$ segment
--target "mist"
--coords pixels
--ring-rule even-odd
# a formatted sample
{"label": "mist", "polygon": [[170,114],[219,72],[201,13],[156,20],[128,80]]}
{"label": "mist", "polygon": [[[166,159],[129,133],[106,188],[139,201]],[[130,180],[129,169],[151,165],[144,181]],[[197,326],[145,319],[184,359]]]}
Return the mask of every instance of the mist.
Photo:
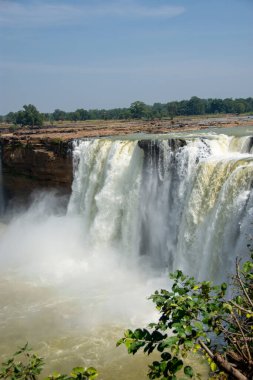
{"label": "mist", "polygon": [[34,202],[27,210],[14,215],[7,225],[1,224],[0,257],[1,290],[0,295],[1,314],[0,331],[1,339],[0,350],[6,354],[15,351],[17,345],[22,345],[27,341],[49,360],[48,371],[62,368],[68,371],[75,365],[95,365],[99,368],[102,364],[103,371],[107,371],[106,357],[118,357],[116,367],[117,369],[122,356],[128,355],[120,349],[116,349],[116,342],[123,334],[125,328],[145,324],[156,317],[152,303],[146,299],[165,280],[151,275],[119,255],[112,249],[94,249],[89,245],[82,216],[67,215],[65,210],[59,208],[60,200],[52,193],[37,193]]}

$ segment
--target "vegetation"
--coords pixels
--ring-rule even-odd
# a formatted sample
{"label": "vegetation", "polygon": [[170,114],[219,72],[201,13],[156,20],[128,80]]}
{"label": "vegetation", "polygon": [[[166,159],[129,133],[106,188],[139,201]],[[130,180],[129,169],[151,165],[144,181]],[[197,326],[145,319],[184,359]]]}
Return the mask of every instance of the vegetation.
{"label": "vegetation", "polygon": [[177,116],[199,115],[229,113],[238,114],[242,113],[253,112],[253,98],[241,99],[234,99],[229,98],[224,100],[220,99],[201,99],[195,96],[188,100],[168,102],[164,104],[160,103],[155,103],[151,106],[139,100],[132,103],[129,108],[117,108],[108,110],[100,109],[102,110],[95,109],[89,110],[79,109],[74,112],[67,112],[57,109],[51,114],[45,114],[45,120],[50,121],[70,120],[71,121],[96,120],[100,119],[105,120],[143,119],[150,119],[173,118]]}
{"label": "vegetation", "polygon": [[140,101],[136,101],[131,104],[129,108],[118,108],[106,110],[104,109],[96,109],[86,110],[81,108],[73,112],[66,112],[57,108],[53,113],[48,113],[42,114],[32,105],[24,106],[24,110],[16,112],[11,112],[4,116],[1,116],[0,121],[21,125],[38,126],[42,125],[43,119],[51,124],[55,121],[74,121],[97,120],[116,120],[139,119],[150,119],[173,118],[177,116],[204,115],[234,114],[249,113],[253,113],[253,98],[241,99],[243,98],[235,99],[229,98],[223,99],[203,99],[193,96],[190,100],[186,100],[169,102],[164,104],[155,102],[152,106]]}
{"label": "vegetation", "polygon": [[241,380],[252,379],[253,371],[253,254],[250,261],[245,262],[243,266],[239,267],[239,262],[236,263],[236,273],[232,278],[232,298],[226,299],[227,284],[223,283],[219,286],[213,286],[210,281],[197,282],[191,277],[186,276],[179,270],[169,276],[174,281],[171,291],[166,290],[156,291],[151,297],[160,313],[160,317],[157,323],[152,323],[145,329],[127,330],[124,336],[117,344],[124,344],[130,354],[134,354],[142,348],[147,355],[155,350],[161,354],[159,361],[154,361],[149,367],[148,375],[150,379],[174,380],[178,371],[183,370],[185,377],[192,378],[197,376],[191,366],[185,365],[184,360],[189,352],[194,352],[208,357],[213,378],[225,379],[230,377]]}
{"label": "vegetation", "polygon": [[34,105],[30,104],[28,105],[24,105],[23,107],[24,109],[19,111],[15,113],[11,112],[10,113],[6,115],[5,120],[7,122],[12,123],[23,126],[32,126],[30,127],[38,126],[38,127],[42,126],[44,117],[42,113],[40,113]]}
{"label": "vegetation", "polygon": [[[2,368],[0,368],[0,378],[5,380],[9,379],[14,380],[18,379],[23,380],[37,380],[43,369],[44,363],[43,359],[30,351],[27,343],[26,345],[18,350],[12,357],[2,364]],[[98,375],[96,370],[91,367],[87,368],[79,367],[74,367],[69,375],[65,375],[55,372],[51,375],[45,378],[45,380],[94,380]],[[21,356],[21,360],[16,360],[16,358]]]}

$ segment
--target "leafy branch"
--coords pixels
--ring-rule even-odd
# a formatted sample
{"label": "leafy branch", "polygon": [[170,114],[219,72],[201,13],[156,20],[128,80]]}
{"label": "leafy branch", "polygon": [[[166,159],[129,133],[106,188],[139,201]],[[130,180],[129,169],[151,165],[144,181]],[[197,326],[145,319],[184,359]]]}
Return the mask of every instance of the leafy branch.
{"label": "leafy branch", "polygon": [[[33,353],[31,353],[31,350],[28,346],[27,342],[26,345],[22,347],[10,358],[6,362],[2,363],[2,367],[0,369],[0,378],[5,380],[9,379],[14,380],[37,380],[43,369],[44,363],[45,365],[43,358],[40,357]],[[92,367],[87,368],[79,367],[74,367],[69,375],[62,374],[55,372],[51,375],[45,378],[45,380],[95,380],[98,374],[96,370]],[[16,358],[19,357],[19,360]]]}
{"label": "leafy branch", "polygon": [[160,314],[158,322],[149,324],[146,329],[127,330],[123,338],[118,341],[117,345],[125,344],[129,354],[135,354],[141,347],[148,355],[155,350],[161,353],[160,361],[155,361],[149,367],[149,379],[173,380],[177,378],[176,374],[183,368],[186,377],[196,377],[192,367],[184,364],[184,360],[189,352],[196,352],[209,357],[209,362],[212,375],[216,376],[231,376],[236,379],[241,380],[251,379],[253,374],[253,340],[252,336],[253,328],[253,254],[250,261],[246,261],[240,268],[240,262],[236,260],[236,273],[232,278],[233,294],[230,299],[226,299],[227,286],[226,282],[216,287],[209,281],[198,282],[192,277],[186,276],[179,270],[169,276],[174,282],[170,291],[163,289],[154,293],[150,298],[155,304]]}

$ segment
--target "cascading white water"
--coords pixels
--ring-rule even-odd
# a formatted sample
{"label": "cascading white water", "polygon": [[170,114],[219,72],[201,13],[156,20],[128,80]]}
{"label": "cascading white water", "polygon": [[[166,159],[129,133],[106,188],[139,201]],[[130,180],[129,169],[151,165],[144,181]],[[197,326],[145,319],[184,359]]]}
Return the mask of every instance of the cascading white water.
{"label": "cascading white water", "polygon": [[118,141],[99,139],[87,141],[79,141],[75,143],[74,154],[76,165],[72,196],[69,205],[69,213],[81,213],[84,219],[87,232],[92,244],[105,244],[110,247],[116,247],[122,255],[139,257],[157,268],[167,268],[168,272],[179,268],[200,278],[207,277],[220,280],[225,273],[230,271],[236,255],[244,255],[247,251],[247,240],[240,228],[240,223],[251,216],[251,205],[249,198],[251,193],[253,169],[253,157],[251,152],[251,137],[231,137],[223,135],[210,135],[201,137],[186,136],[185,141],[178,139],[142,140],[126,140]]}
{"label": "cascading white water", "polygon": [[1,144],[0,146],[0,217],[3,214],[4,210],[4,203],[3,186],[2,172],[2,168],[1,151]]}
{"label": "cascading white water", "polygon": [[105,248],[114,248],[128,247],[128,253],[135,251],[137,226],[136,227],[137,217],[136,210],[138,206],[143,154],[137,145],[137,141],[121,141],[99,140],[87,141],[76,142],[74,152],[74,160],[76,168],[75,177],[73,184],[72,194],[68,208],[68,214],[74,214],[81,213],[84,219],[87,234],[92,244]]}

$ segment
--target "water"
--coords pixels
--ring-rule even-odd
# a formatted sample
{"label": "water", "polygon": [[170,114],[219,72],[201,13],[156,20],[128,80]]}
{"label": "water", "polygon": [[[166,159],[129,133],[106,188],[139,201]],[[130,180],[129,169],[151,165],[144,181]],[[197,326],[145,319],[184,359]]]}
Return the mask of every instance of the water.
{"label": "water", "polygon": [[208,278],[220,282],[232,269],[236,255],[246,256],[248,251],[247,245],[253,216],[252,199],[252,174],[253,169],[252,140],[248,134],[233,136],[210,133],[174,135],[175,141],[163,136],[116,139],[95,139],[75,142],[73,156],[75,169],[72,193],[67,212],[59,207],[60,200],[50,193],[40,194],[28,210],[13,217],[9,224],[0,226],[0,269],[1,273],[0,290],[0,354],[3,358],[27,341],[48,361],[46,373],[56,369],[66,371],[77,365],[91,365],[100,369],[101,379],[144,379],[147,372],[147,362],[152,361],[139,354],[135,359],[127,355],[123,347],[116,348],[115,343],[127,327],[143,326],[158,317],[147,297],[156,289],[167,286],[167,273],[178,268],[201,279]]}
{"label": "water", "polygon": [[238,137],[210,134],[206,136],[197,137],[193,135],[185,136],[185,140],[178,139],[173,141],[164,138],[153,140],[110,140],[100,139],[76,142],[74,152],[75,161],[79,163],[76,167],[73,190],[68,209],[69,215],[81,214],[90,244],[94,247],[112,247],[122,255],[122,259],[142,261],[154,269],[167,268],[169,272],[179,268],[190,274],[202,279],[207,276],[214,280],[221,280],[223,275],[231,271],[236,255],[246,255],[247,245],[244,233],[240,228],[242,220],[251,221],[251,196],[253,163],[252,158],[252,138],[248,136]]}
{"label": "water", "polygon": [[[18,216],[1,232],[1,271],[0,294],[1,313],[0,324],[0,351],[2,358],[15,350],[17,345],[23,345],[27,340],[34,349],[44,356],[49,365],[47,371],[57,370],[68,371],[75,365],[94,365],[103,373],[102,379],[111,379],[110,372],[115,371],[114,378],[119,378],[120,367],[123,374],[120,378],[129,379],[128,365],[134,372],[134,366],[123,348],[117,349],[116,343],[127,326],[136,326],[140,323],[146,324],[148,320],[154,316],[153,308],[146,299],[156,286],[158,280],[150,278],[147,273],[141,273],[132,266],[130,271],[121,261],[113,250],[91,249],[83,233],[83,224],[80,216],[55,215],[51,206],[57,202],[53,196],[46,195],[25,213]],[[137,373],[145,374],[147,366],[140,357]]]}
{"label": "water", "polygon": [[1,144],[0,146],[0,218],[3,215],[4,211],[4,201],[3,186],[2,169],[2,162],[1,155],[2,157],[1,148]]}

